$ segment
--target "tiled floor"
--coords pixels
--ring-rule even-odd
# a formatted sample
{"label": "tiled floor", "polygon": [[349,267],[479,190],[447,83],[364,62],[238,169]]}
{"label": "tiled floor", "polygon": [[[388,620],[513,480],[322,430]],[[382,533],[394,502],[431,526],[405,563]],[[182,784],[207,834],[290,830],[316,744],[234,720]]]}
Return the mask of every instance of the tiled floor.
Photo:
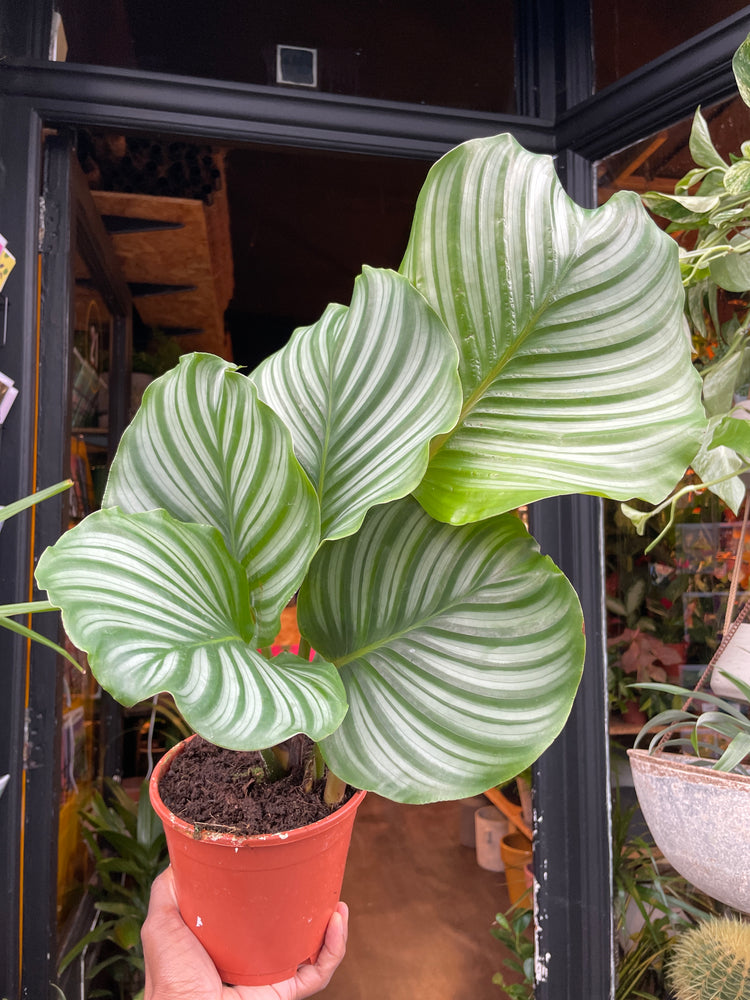
{"label": "tiled floor", "polygon": [[364,801],[356,819],[342,896],[351,908],[348,953],[328,988],[319,995],[326,1000],[503,1000],[501,990],[491,982],[493,973],[501,968],[502,947],[489,930],[496,912],[509,908],[503,873],[488,872],[477,865],[474,850],[460,844],[460,805],[452,802],[417,807],[399,805],[369,794]]}

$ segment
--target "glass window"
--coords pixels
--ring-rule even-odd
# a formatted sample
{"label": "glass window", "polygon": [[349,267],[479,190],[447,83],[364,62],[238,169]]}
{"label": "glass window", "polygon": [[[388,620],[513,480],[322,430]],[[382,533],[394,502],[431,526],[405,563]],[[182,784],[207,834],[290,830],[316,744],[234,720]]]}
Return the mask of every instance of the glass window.
{"label": "glass window", "polygon": [[[648,523],[645,537],[640,537],[616,504],[607,504],[607,578],[610,702],[619,729],[633,699],[625,685],[634,681],[663,681],[668,677],[691,689],[716,650],[724,625],[727,600],[739,542],[738,518],[729,505],[707,490],[690,490],[678,501],[675,522],[648,554],[643,550],[668,524],[667,511]],[[598,164],[599,203],[621,190],[674,194],[676,184],[695,166],[689,148],[692,117],[615,154]],[[717,292],[714,301],[706,289],[690,283],[688,297],[694,359],[699,371],[737,348],[750,301],[750,291]],[[741,146],[750,134],[750,113],[739,97],[701,110],[714,146],[727,165],[741,155]],[[687,250],[693,247],[697,232],[687,215],[680,223],[653,216]],[[644,693],[639,699],[641,712],[634,715],[631,732],[638,730],[644,711],[649,718],[672,703],[667,696]],[[738,601],[747,600],[749,588],[746,565],[740,575]],[[734,402],[747,401],[748,384],[735,384]],[[699,482],[689,471],[686,484]],[[745,555],[750,554],[750,538],[744,545]]]}
{"label": "glass window", "polygon": [[746,7],[744,0],[712,0],[711,4],[700,0],[668,0],[655,4],[647,0],[592,0],[595,61],[595,84],[598,91],[643,66],[696,35]]}
{"label": "glass window", "polygon": [[330,0],[324,5],[295,0],[242,3],[237,0],[216,0],[209,6],[174,0],[123,0],[107,6],[92,0],[63,0],[59,3],[69,47],[68,62],[129,68],[262,85],[295,86],[294,75],[284,75],[278,45],[293,50],[313,50],[306,73],[295,85],[332,94],[506,113],[515,111],[513,0],[470,0],[465,4],[405,4],[392,0],[382,0],[375,4],[361,0]]}

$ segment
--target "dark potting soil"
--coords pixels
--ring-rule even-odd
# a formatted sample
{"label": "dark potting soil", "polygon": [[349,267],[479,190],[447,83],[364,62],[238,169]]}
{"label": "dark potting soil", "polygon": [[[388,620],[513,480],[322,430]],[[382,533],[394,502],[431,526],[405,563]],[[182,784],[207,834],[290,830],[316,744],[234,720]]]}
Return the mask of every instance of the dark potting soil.
{"label": "dark potting soil", "polygon": [[[200,828],[229,833],[247,835],[264,834],[288,831],[324,818],[337,808],[328,806],[323,799],[324,781],[316,781],[311,792],[302,788],[303,768],[292,770],[288,776],[272,782],[254,780],[262,760],[260,753],[225,750],[196,735],[172,761],[168,770],[160,779],[159,790],[163,802],[176,815]],[[351,797],[352,791],[348,789],[346,798]]]}

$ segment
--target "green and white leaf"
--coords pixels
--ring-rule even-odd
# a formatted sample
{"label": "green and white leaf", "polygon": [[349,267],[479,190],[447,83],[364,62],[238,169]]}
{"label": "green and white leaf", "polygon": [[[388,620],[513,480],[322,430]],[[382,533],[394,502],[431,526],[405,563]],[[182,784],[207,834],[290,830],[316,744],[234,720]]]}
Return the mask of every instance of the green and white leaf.
{"label": "green and white leaf", "polygon": [[507,779],[529,765],[557,737],[568,715],[582,670],[584,647],[580,606],[571,585],[547,557],[543,557],[517,515],[509,514],[460,528],[434,521],[410,498],[370,511],[357,535],[324,545],[316,556],[298,601],[299,628],[317,650],[340,669],[350,708],[341,726],[320,747],[333,772],[348,782],[399,801],[424,802],[472,795]]}
{"label": "green and white leaf", "polygon": [[713,259],[709,266],[711,278],[723,289],[736,292],[746,292],[750,287],[750,241],[745,234],[737,234],[727,243],[730,248],[723,256]]}
{"label": "green and white leaf", "polygon": [[744,330],[736,328],[736,332],[725,330],[723,334],[725,340],[729,342],[729,347],[722,356],[705,367],[702,374],[703,382],[703,403],[708,416],[725,416],[732,410],[736,393],[741,386],[750,380],[750,344]]}
{"label": "green and white leaf", "polygon": [[715,148],[706,122],[699,106],[695,111],[689,143],[689,148],[692,158],[697,165],[704,168],[718,167],[722,169],[726,168],[726,163]]}
{"label": "green and white leaf", "polygon": [[642,195],[642,200],[646,207],[655,214],[672,222],[680,224],[707,224],[709,214],[717,207],[720,201],[719,194],[705,195],[674,195],[658,192],[647,192]]}
{"label": "green and white leaf", "polygon": [[700,400],[700,378],[694,370],[683,323],[683,295],[675,243],[651,221],[635,195],[621,193],[596,210],[581,210],[562,190],[549,157],[528,153],[508,135],[466,143],[446,155],[432,168],[421,194],[402,270],[440,315],[459,346],[464,404],[457,427],[433,444],[430,467],[415,495],[432,516],[457,523],[487,517],[545,497],[575,492],[658,502],[675,487],[699,445],[705,420]]}
{"label": "green and white leaf", "polygon": [[259,400],[254,385],[231,364],[211,355],[193,354],[182,357],[178,366],[154,382],[145,392],[142,406],[124,434],[113,463],[104,498],[104,507],[118,506],[130,513],[162,508],[181,521],[213,525],[220,530],[230,552],[245,567],[258,620],[260,645],[271,643],[278,632],[280,612],[298,588],[319,541],[319,511],[314,491],[294,456],[288,430],[270,408]]}
{"label": "green and white leaf", "polygon": [[457,373],[458,357],[454,343],[439,318],[406,279],[392,271],[365,268],[355,284],[350,308],[332,304],[314,326],[297,330],[289,344],[266,361],[251,375],[261,398],[277,412],[291,431],[297,456],[316,489],[321,504],[322,538],[338,538],[356,531],[369,507],[405,496],[417,486],[427,467],[430,438],[451,429],[460,413],[461,389]]}
{"label": "green and white leaf", "polygon": [[90,666],[100,684],[126,706],[163,691],[170,692],[188,725],[214,743],[234,749],[263,749],[303,731],[316,741],[337,728],[346,710],[343,686],[335,668],[322,660],[313,664],[287,653],[268,661],[257,650],[257,632],[245,568],[230,554],[220,533],[214,527],[180,522],[162,510],[129,515],[116,508],[97,511],[71,530],[41,556],[36,579],[63,612],[63,622],[71,640],[88,654]]}
{"label": "green and white leaf", "polygon": [[694,458],[692,464],[693,469],[703,482],[713,484],[708,488],[737,514],[745,495],[745,486],[739,474],[746,470],[746,463],[733,447],[721,443],[722,435],[721,428],[724,418],[717,416],[710,418],[704,442]]}
{"label": "green and white leaf", "polygon": [[750,160],[743,158],[733,163],[726,171],[724,177],[724,185],[726,189],[730,194],[735,195],[750,194]]}
{"label": "green and white leaf", "polygon": [[720,421],[713,434],[709,447],[726,446],[739,453],[746,461],[750,461],[750,413],[745,409],[738,409],[737,415],[727,415]]}
{"label": "green and white leaf", "polygon": [[735,52],[732,61],[733,72],[736,80],[740,95],[745,104],[750,106],[750,37],[747,37]]}

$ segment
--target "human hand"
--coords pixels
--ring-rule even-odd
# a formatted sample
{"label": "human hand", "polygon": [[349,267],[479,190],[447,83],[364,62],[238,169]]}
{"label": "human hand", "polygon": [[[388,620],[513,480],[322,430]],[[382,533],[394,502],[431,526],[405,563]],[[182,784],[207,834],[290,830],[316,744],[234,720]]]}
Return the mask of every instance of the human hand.
{"label": "human hand", "polygon": [[146,975],[144,1000],[303,1000],[316,994],[327,985],[344,956],[348,930],[348,907],[343,903],[339,903],[329,922],[323,947],[316,964],[301,966],[294,977],[273,985],[256,987],[223,985],[213,962],[199,941],[183,921],[178,908],[171,868],[167,868],[153,883],[148,914],[142,930]]}

